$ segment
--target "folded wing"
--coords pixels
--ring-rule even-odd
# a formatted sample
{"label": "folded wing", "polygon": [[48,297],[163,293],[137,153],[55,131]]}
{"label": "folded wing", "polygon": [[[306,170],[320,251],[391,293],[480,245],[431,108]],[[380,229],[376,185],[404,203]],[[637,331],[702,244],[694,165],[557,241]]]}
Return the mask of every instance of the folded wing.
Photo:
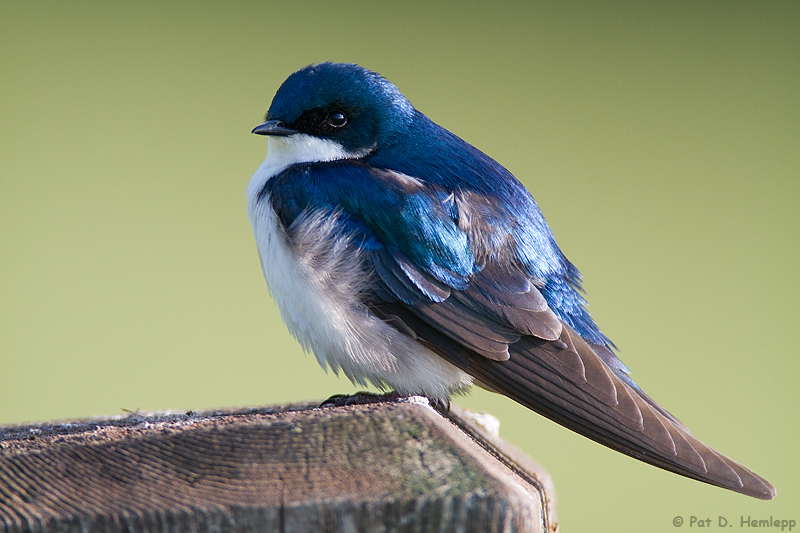
{"label": "folded wing", "polygon": [[[480,198],[468,191],[435,189],[419,179],[349,161],[335,167],[306,165],[274,180],[271,191],[273,204],[287,227],[299,213],[320,209],[337,213],[344,233],[361,247],[372,287],[363,296],[364,304],[379,317],[466,372],[487,387],[599,443],[660,468],[762,499],[771,499],[776,490],[760,476],[703,444],[680,422],[641,391],[598,330],[584,339],[575,329],[589,319],[579,296],[566,306],[558,302],[565,295],[553,293],[548,287],[573,285],[568,295],[575,293],[574,270],[559,269],[559,264],[543,265],[550,278],[542,278],[526,266],[525,257],[533,246],[522,233],[505,235],[486,219],[502,220],[501,207],[481,196],[479,205],[469,205],[470,198]],[[579,308],[581,319],[576,320],[566,311],[570,306]],[[574,268],[564,258],[562,265]]]}

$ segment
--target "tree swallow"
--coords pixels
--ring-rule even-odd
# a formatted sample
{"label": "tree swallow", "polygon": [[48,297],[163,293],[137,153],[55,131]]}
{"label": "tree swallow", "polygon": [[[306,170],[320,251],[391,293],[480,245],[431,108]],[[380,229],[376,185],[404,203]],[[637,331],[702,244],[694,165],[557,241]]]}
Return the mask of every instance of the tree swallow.
{"label": "tree swallow", "polygon": [[394,85],[376,73],[353,64],[322,63],[297,70],[278,88],[265,119],[252,133],[269,136],[267,156],[247,187],[248,210],[265,278],[288,329],[306,351],[313,351],[321,367],[343,372],[352,382],[443,401],[475,384],[508,397],[566,427],[622,453],[664,469],[757,498],[770,499],[777,493],[771,484],[748,469],[701,443],[681,422],[657,404],[634,383],[610,340],[601,332],[585,308],[579,271],[563,254],[536,203],[521,183],[503,166],[416,110]]}

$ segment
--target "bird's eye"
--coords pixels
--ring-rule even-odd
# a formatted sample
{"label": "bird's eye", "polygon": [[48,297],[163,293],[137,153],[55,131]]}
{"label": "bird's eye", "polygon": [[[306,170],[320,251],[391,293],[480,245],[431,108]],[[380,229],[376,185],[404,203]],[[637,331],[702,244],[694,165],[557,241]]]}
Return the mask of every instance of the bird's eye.
{"label": "bird's eye", "polygon": [[344,113],[337,111],[332,111],[328,116],[326,122],[331,126],[337,128],[344,126],[347,122],[347,117]]}

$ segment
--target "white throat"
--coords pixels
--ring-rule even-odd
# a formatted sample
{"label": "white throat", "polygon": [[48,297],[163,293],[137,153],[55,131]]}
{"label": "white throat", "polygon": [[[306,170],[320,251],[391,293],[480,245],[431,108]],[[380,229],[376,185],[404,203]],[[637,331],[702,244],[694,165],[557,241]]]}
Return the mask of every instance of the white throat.
{"label": "white throat", "polygon": [[250,180],[247,191],[248,199],[253,199],[261,190],[266,182],[290,166],[295,164],[355,159],[368,155],[371,150],[367,149],[353,152],[346,149],[338,142],[305,134],[300,133],[287,136],[268,136],[268,155]]}

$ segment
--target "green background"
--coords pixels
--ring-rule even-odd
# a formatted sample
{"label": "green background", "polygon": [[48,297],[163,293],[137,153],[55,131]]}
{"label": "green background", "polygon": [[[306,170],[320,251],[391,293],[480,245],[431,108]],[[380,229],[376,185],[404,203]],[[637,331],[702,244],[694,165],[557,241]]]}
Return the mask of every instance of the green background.
{"label": "green background", "polygon": [[348,381],[324,374],[287,334],[264,283],[246,213],[244,188],[266,153],[266,139],[248,133],[262,118],[276,89],[289,73],[307,64],[327,60],[355,62],[384,74],[424,113],[503,163],[532,190],[567,256],[582,269],[593,314],[645,391],[689,425],[699,438],[759,472],[778,487],[777,500],[762,502],[670,474],[607,450],[495,395],[478,390],[458,404],[499,416],[502,435],[542,463],[554,476],[563,531],[674,531],[673,517],[717,519],[721,514],[739,529],[741,516],[800,520],[800,365],[798,361],[800,233],[800,2],[506,3],[488,8],[476,3],[311,3],[279,2],[199,3],[3,3],[0,11],[0,424],[122,413],[120,409],[188,409],[267,404],[314,399],[356,390]]}

